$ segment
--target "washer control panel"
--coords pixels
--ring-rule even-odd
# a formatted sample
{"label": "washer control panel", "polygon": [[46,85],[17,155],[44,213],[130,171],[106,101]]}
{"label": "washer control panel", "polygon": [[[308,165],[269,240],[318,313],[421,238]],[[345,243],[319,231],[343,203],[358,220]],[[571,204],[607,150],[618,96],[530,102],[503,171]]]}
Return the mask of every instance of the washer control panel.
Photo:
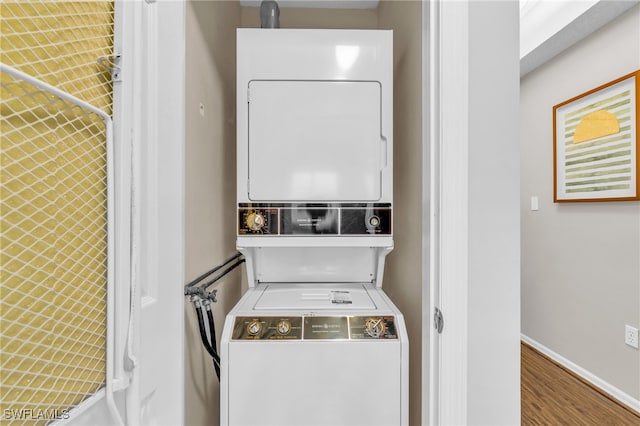
{"label": "washer control panel", "polygon": [[392,235],[392,210],[390,204],[378,203],[360,204],[356,203],[320,204],[265,204],[241,203],[238,208],[238,235],[323,235],[327,236],[380,235]]}
{"label": "washer control panel", "polygon": [[258,317],[236,317],[234,325],[234,329],[232,337],[233,340],[300,340],[302,337],[302,317],[283,317],[271,316],[267,317],[262,316]]}
{"label": "washer control panel", "polygon": [[232,340],[353,340],[367,340],[398,339],[393,315],[373,316],[324,316],[306,315],[304,316],[240,316],[235,318]]}

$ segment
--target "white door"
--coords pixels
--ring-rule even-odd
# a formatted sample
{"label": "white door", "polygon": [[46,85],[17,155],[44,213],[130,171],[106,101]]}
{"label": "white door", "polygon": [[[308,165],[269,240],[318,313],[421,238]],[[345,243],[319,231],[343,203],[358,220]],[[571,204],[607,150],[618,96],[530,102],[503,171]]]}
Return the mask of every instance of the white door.
{"label": "white door", "polygon": [[134,190],[133,229],[134,283],[138,288],[135,299],[139,306],[137,345],[137,371],[128,403],[131,424],[163,425],[184,424],[184,353],[183,349],[184,319],[183,315],[184,255],[184,182],[185,108],[184,104],[185,42],[185,3],[173,1],[159,2],[135,2],[135,26],[131,29],[130,64],[134,69],[132,141],[134,167]]}
{"label": "white door", "polygon": [[119,221],[116,227],[116,299],[119,310],[114,317],[115,343],[115,373],[119,379],[115,382],[113,396],[109,395],[71,419],[71,424],[116,425],[175,425],[184,423],[183,361],[183,343],[184,219],[183,191],[184,107],[183,97],[184,62],[174,58],[184,58],[184,2],[118,1],[116,18],[116,51],[121,55],[119,76],[114,84],[114,122],[116,143],[116,186],[119,191],[116,206]]}
{"label": "white door", "polygon": [[381,134],[381,87],[378,82],[332,81],[251,81],[249,85],[249,199],[259,201],[378,201],[381,197],[381,171],[386,164],[386,143]]}
{"label": "white door", "polygon": [[184,2],[171,2],[122,1],[117,3],[116,48],[121,55],[119,77],[114,84],[114,107],[115,137],[120,139],[116,151],[116,185],[121,189],[116,207],[120,220],[115,237],[120,239],[116,252],[116,299],[121,309],[115,316],[115,373],[121,380],[116,382],[113,397],[100,401],[71,420],[72,424],[114,425],[123,423],[133,425],[175,425],[184,423],[183,360],[184,208],[183,202],[184,138],[184,62],[174,58],[184,58]]}
{"label": "white door", "polygon": [[[131,391],[131,360],[128,356],[133,356],[129,346],[131,318],[129,314],[130,309],[131,263],[131,159],[130,140],[132,120],[128,117],[131,113],[131,97],[129,87],[122,87],[123,76],[120,68],[121,60],[120,54],[126,42],[125,28],[133,23],[132,3],[114,0],[113,50],[111,55],[100,57],[99,62],[102,68],[98,67],[106,78],[112,77],[113,101],[111,116],[113,149],[111,155],[112,172],[108,176],[112,190],[107,197],[110,213],[108,233],[110,247],[107,252],[109,259],[108,276],[106,334],[107,339],[106,372],[106,386],[73,409],[56,424],[83,425],[103,425],[128,424],[131,420],[127,414],[124,401]],[[105,12],[100,7],[109,6],[105,4],[96,6],[94,13]]]}

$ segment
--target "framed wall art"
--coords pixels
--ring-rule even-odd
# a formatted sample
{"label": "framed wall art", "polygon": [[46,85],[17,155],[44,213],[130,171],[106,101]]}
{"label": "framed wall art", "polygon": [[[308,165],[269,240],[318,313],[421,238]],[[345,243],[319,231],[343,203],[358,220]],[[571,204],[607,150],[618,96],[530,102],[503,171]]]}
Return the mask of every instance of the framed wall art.
{"label": "framed wall art", "polygon": [[640,116],[637,104],[640,94],[639,83],[640,71],[636,71],[559,104],[553,107],[554,147],[554,202],[609,201],[640,200],[639,188],[640,184],[638,173],[639,159],[638,124]]}

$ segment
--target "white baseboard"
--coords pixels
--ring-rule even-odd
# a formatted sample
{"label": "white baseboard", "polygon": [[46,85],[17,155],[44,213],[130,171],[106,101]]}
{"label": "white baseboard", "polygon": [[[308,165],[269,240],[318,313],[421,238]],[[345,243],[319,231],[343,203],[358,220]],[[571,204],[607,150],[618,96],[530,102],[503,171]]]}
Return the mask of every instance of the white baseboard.
{"label": "white baseboard", "polygon": [[640,413],[640,401],[622,391],[583,368],[579,366],[536,341],[522,334],[521,335],[521,340],[553,360],[579,376],[621,403]]}

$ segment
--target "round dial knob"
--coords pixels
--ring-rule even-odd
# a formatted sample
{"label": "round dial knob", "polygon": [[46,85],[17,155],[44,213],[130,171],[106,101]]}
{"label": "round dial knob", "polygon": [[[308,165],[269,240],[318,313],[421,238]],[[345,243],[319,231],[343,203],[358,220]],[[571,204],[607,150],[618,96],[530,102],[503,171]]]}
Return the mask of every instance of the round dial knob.
{"label": "round dial knob", "polygon": [[382,318],[368,318],[365,323],[365,330],[366,334],[373,338],[379,338],[383,336],[385,331],[385,325]]}
{"label": "round dial knob", "polygon": [[369,217],[369,224],[374,227],[378,227],[380,224],[380,219],[378,216],[372,215],[374,216]]}
{"label": "round dial knob", "polygon": [[258,212],[252,212],[246,216],[245,223],[248,228],[253,231],[259,231],[265,226],[266,222],[264,215]]}
{"label": "round dial knob", "polygon": [[247,326],[247,331],[250,335],[254,336],[259,334],[261,332],[262,328],[262,324],[261,322],[257,320],[252,320]]}
{"label": "round dial knob", "polygon": [[291,328],[291,323],[287,320],[280,320],[277,325],[277,329],[278,333],[282,335],[286,335],[290,332]]}

